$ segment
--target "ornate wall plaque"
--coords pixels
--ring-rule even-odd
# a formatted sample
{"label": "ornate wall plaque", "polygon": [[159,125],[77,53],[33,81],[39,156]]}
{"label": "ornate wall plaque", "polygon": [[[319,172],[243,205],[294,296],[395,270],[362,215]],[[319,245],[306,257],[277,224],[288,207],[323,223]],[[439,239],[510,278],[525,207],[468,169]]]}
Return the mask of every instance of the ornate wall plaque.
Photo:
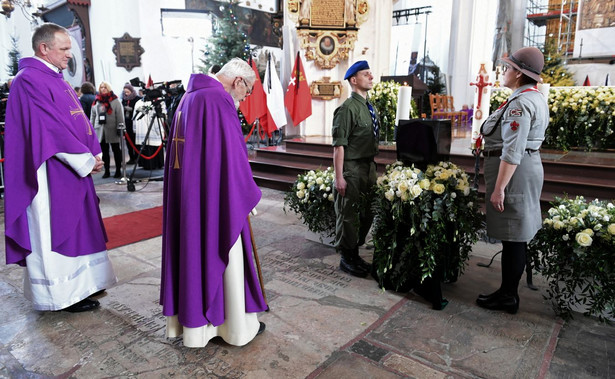
{"label": "ornate wall plaque", "polygon": [[354,43],[357,38],[358,26],[367,20],[369,8],[368,0],[286,0],[289,18],[297,23],[297,35],[302,47],[305,51],[306,60],[313,60],[322,69],[330,69],[335,67],[339,62],[348,59],[348,52],[354,48]]}
{"label": "ornate wall plaque", "polygon": [[310,91],[313,98],[325,100],[329,100],[335,98],[340,98],[342,90],[342,83],[339,81],[330,82],[330,77],[324,77],[319,81],[313,81],[310,85]]}
{"label": "ornate wall plaque", "polygon": [[354,43],[357,38],[357,30],[337,31],[324,31],[304,30],[298,29],[297,31],[299,40],[302,46],[305,50],[305,54],[306,60],[314,60],[319,67],[325,69],[330,69],[335,67],[339,62],[348,58],[348,52],[354,48]]}
{"label": "ornate wall plaque", "polygon": [[129,71],[131,71],[133,67],[137,67],[141,66],[140,57],[144,52],[144,49],[139,45],[140,38],[132,38],[127,32],[120,38],[114,38],[115,44],[112,51],[116,56],[116,66],[125,68]]}

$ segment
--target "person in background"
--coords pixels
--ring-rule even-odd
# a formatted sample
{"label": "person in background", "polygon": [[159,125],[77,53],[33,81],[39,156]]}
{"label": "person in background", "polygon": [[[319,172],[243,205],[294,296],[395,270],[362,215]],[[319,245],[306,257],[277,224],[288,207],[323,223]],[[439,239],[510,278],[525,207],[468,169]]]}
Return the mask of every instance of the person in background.
{"label": "person in background", "polygon": [[80,97],[82,96],[81,87],[77,86],[73,88],[75,89],[74,90],[77,95],[77,97],[81,98]]}
{"label": "person in background", "polygon": [[526,47],[501,60],[505,63],[502,85],[514,91],[503,105],[486,119],[481,129],[484,140],[484,172],[487,204],[486,208],[487,228],[488,237],[503,241],[501,261],[502,279],[500,288],[491,294],[480,294],[476,301],[478,305],[484,308],[495,310],[504,310],[512,314],[517,313],[519,306],[518,285],[526,264],[527,243],[531,240],[542,225],[540,198],[543,185],[544,173],[539,150],[544,139],[549,120],[549,109],[545,98],[536,87],[537,83],[542,81],[540,75],[544,65],[544,57],[541,51],[534,47]]}
{"label": "person in background", "polygon": [[80,105],[75,92],[64,80],[61,71],[66,69],[72,51],[68,30],[55,24],[45,23],[35,29],[32,39],[32,47],[36,56],[20,59],[19,71],[12,84],[7,107],[6,150],[6,175],[5,226],[6,263],[25,266],[24,294],[36,310],[80,312],[96,308],[100,304],[94,297],[117,281],[106,250],[106,235],[91,174],[99,172],[102,168],[100,145],[92,126]]}
{"label": "person in background", "polygon": [[258,321],[257,312],[268,310],[255,268],[248,215],[261,199],[261,192],[254,181],[235,104],[243,100],[250,94],[256,78],[251,66],[241,59],[235,58],[223,66],[216,76],[192,74],[182,101],[175,114],[169,137],[168,157],[164,164],[162,268],[160,303],[167,318],[166,337],[176,337],[183,334],[183,344],[188,347],[204,347],[212,337],[220,336],[230,345],[243,346],[265,330],[265,324]]}
{"label": "person in background", "polygon": [[377,179],[376,166],[374,159],[378,152],[379,121],[376,111],[367,100],[367,91],[373,87],[373,75],[366,60],[355,62],[347,71],[343,79],[347,80],[352,90],[351,95],[334,113],[332,132],[334,169],[335,173],[334,204],[336,215],[336,233],[334,245],[341,255],[340,269],[354,276],[365,277],[371,270],[371,266],[360,257],[358,249],[364,242],[373,220],[373,215],[369,201],[371,190]]}
{"label": "person in background", "polygon": [[214,75],[218,73],[220,71],[221,67],[219,65],[215,64],[211,66],[208,73],[210,75]]}
{"label": "person in background", "polygon": [[113,178],[121,178],[122,174],[122,163],[123,159],[120,146],[120,138],[125,121],[123,108],[121,103],[117,96],[113,93],[111,86],[108,82],[102,81],[99,86],[99,91],[92,106],[90,119],[95,128],[99,139],[103,154],[104,170],[103,178],[110,178],[110,163],[109,146],[110,144],[114,157],[116,170]]}
{"label": "person in background", "polygon": [[[124,115],[126,131],[128,137],[133,144],[135,144],[135,131],[133,125],[133,120],[135,105],[140,98],[137,93],[134,87],[130,83],[126,83],[124,86],[122,96],[122,103],[124,111]],[[126,144],[130,158],[127,164],[132,164],[136,163],[138,152],[135,151],[130,144]]]}
{"label": "person in background", "polygon": [[95,88],[93,84],[89,82],[83,82],[81,88],[82,95],[79,99],[85,114],[89,117],[91,114],[91,109],[96,97],[96,93]]}

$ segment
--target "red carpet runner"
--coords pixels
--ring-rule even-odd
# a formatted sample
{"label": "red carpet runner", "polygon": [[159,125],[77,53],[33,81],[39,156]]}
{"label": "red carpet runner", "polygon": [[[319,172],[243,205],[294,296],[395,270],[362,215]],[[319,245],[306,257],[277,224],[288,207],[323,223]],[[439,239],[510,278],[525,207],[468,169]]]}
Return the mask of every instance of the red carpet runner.
{"label": "red carpet runner", "polygon": [[108,250],[155,237],[160,236],[162,232],[162,206],[152,208],[114,216],[103,219],[108,238],[107,247]]}

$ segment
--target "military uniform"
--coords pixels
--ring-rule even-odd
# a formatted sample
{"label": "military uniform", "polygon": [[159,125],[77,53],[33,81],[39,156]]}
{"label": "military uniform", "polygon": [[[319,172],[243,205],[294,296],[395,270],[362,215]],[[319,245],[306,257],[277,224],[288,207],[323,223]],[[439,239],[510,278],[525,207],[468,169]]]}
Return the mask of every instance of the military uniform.
{"label": "military uniform", "polygon": [[358,247],[365,242],[365,238],[372,224],[373,216],[369,202],[370,198],[369,194],[376,182],[377,176],[374,158],[378,153],[378,139],[375,134],[371,114],[367,104],[367,100],[353,91],[350,96],[334,113],[332,134],[333,138],[333,146],[344,146],[343,176],[347,183],[346,193],[343,197],[334,189],[336,220],[336,227],[335,248],[345,256],[351,256],[357,252]]}
{"label": "military uniform", "polygon": [[[539,152],[549,120],[549,108],[543,95],[531,85],[524,85],[514,91],[505,104],[490,116],[483,125],[481,130],[485,140],[484,155],[484,171],[486,186],[487,212],[487,233],[490,237],[504,241],[521,242],[530,241],[542,225],[540,199],[544,177],[543,168]],[[489,201],[494,189],[499,170],[500,160],[518,166],[505,189],[504,212],[498,212]]]}

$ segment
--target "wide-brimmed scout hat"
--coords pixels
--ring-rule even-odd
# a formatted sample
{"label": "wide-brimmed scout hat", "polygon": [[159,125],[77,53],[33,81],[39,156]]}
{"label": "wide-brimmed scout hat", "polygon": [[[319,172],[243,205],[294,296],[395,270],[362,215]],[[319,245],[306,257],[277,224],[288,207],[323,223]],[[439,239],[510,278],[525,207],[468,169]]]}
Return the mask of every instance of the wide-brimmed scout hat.
{"label": "wide-brimmed scout hat", "polygon": [[500,58],[502,61],[511,65],[512,67],[538,82],[542,82],[540,74],[544,66],[544,55],[537,47],[525,47],[518,50],[509,57]]}

